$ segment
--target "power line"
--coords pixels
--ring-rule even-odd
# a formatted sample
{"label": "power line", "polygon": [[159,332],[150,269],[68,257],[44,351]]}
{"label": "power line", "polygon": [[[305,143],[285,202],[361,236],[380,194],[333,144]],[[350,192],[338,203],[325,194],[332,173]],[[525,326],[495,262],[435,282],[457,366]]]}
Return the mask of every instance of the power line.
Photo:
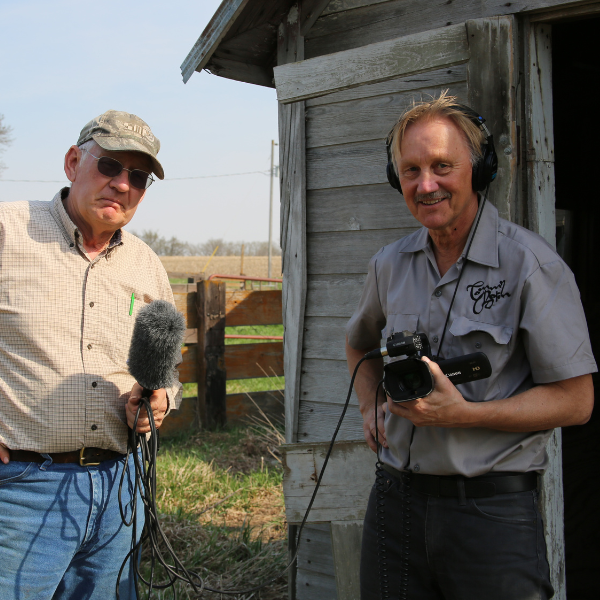
{"label": "power line", "polygon": [[[263,171],[258,171],[234,173],[230,173],[215,175],[197,176],[173,178],[165,178],[164,181],[193,180],[211,178],[217,178],[257,174],[270,175],[270,170],[265,170]],[[38,183],[66,183],[66,180],[27,180],[5,179],[0,179],[0,182]],[[276,172],[274,176],[278,176]]]}

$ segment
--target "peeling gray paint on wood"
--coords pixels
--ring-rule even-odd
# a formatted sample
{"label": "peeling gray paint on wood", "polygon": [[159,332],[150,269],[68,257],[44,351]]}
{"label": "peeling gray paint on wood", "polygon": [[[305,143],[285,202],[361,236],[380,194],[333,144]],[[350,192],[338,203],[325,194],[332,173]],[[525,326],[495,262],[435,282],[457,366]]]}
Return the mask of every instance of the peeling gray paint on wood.
{"label": "peeling gray paint on wood", "polygon": [[[308,523],[320,523],[334,521],[352,521],[364,519],[368,497],[373,483],[376,455],[368,447],[365,442],[339,442],[334,445],[319,491],[307,520]],[[285,445],[280,448],[283,456],[284,474],[283,486],[286,499],[286,517],[289,523],[301,523],[313,492],[330,443],[322,443]]]}
{"label": "peeling gray paint on wood", "polygon": [[348,188],[338,188],[314,190],[309,190],[307,194],[307,233],[319,233],[341,231],[362,231],[376,229],[416,228],[421,226],[408,209],[403,197],[387,183],[355,186]]}
{"label": "peeling gray paint on wood", "polygon": [[[322,401],[318,402],[305,401],[300,404],[298,432],[298,439],[302,442],[324,442],[331,439],[332,435],[336,428],[342,409],[340,405]],[[338,436],[340,440],[364,441],[362,417],[357,407],[350,407],[340,428]]]}
{"label": "peeling gray paint on wood", "polygon": [[454,66],[438,69],[410,76],[396,78],[373,84],[365,84],[361,86],[312,98],[306,101],[307,108],[329,104],[396,93],[403,93],[411,91],[419,91],[423,89],[438,86],[445,87],[467,81],[467,68],[466,63]]}
{"label": "peeling gray paint on wood", "polygon": [[527,163],[529,186],[529,221],[531,229],[542,235],[554,248],[556,245],[555,195],[554,176],[554,149],[552,85],[551,26],[546,24],[533,24],[527,29],[528,85],[527,119],[528,131]]}
{"label": "peeling gray paint on wood", "polygon": [[[316,233],[308,235],[308,271],[311,276],[315,274],[358,274],[366,272],[370,258],[383,246],[393,242],[413,232],[416,228],[406,228],[402,229],[366,230],[344,232],[322,233]],[[338,252],[331,252],[332,247],[336,248]]]}
{"label": "peeling gray paint on wood", "polygon": [[473,20],[466,23],[471,57],[468,64],[469,100],[468,104],[486,119],[486,125],[494,136],[495,146],[498,159],[498,176],[489,189],[489,199],[497,208],[502,219],[514,220],[517,209],[515,205],[517,199],[517,102],[516,93],[518,78],[518,69],[516,65],[516,27],[513,16],[505,16]]}
{"label": "peeling gray paint on wood", "polygon": [[360,561],[363,527],[363,521],[332,521],[331,526],[331,535],[337,587],[339,596],[345,600],[360,600]]}
{"label": "peeling gray paint on wood", "polygon": [[[345,401],[350,382],[350,374],[345,360],[319,359],[305,359],[302,362],[303,377],[301,390],[302,394],[302,402],[308,401],[313,402],[325,402],[338,405],[339,412]],[[358,407],[358,400],[353,389],[350,402],[353,407]]]}

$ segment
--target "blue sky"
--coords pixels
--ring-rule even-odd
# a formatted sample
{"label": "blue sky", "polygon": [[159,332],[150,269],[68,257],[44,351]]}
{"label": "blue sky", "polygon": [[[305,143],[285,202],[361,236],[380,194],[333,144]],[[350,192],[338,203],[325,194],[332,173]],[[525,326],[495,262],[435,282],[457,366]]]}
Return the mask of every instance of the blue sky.
{"label": "blue sky", "polygon": [[[167,178],[188,177],[269,170],[271,139],[277,140],[277,106],[275,90],[228,80],[205,73],[195,73],[187,84],[183,84],[179,67],[217,8],[221,0],[171,1],[90,2],[85,0],[1,0],[0,5],[0,112],[13,130],[14,143],[0,157],[7,168],[0,177],[0,200],[50,200],[62,183],[11,183],[7,179],[66,181],[63,169],[64,155],[87,121],[108,109],[126,110],[146,120],[162,143],[160,157]],[[211,179],[155,182],[149,191],[128,229],[139,231],[147,229],[195,243],[220,236],[230,241],[267,240],[268,232],[269,176],[262,174]],[[279,240],[279,185],[275,181],[273,239]]]}

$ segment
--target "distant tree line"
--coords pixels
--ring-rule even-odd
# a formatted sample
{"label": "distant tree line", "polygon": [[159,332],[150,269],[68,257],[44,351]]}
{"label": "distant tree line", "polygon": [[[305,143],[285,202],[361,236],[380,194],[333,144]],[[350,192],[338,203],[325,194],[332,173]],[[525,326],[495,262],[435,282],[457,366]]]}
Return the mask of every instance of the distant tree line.
{"label": "distant tree line", "polygon": [[[156,231],[145,230],[141,233],[131,232],[141,239],[152,248],[156,254],[163,256],[210,256],[218,245],[216,256],[240,256],[242,251],[242,244],[244,248],[244,256],[268,256],[268,241],[260,242],[256,241],[250,242],[231,242],[225,241],[221,238],[211,238],[205,242],[196,244],[183,241],[174,236],[169,239],[162,236]],[[276,256],[281,255],[281,249],[274,242],[271,255]]]}
{"label": "distant tree line", "polygon": [[[4,125],[4,115],[0,114],[0,155],[5,149],[5,147],[9,145],[13,141],[10,136],[12,129],[10,126]],[[0,163],[0,175],[6,167],[1,161]]]}

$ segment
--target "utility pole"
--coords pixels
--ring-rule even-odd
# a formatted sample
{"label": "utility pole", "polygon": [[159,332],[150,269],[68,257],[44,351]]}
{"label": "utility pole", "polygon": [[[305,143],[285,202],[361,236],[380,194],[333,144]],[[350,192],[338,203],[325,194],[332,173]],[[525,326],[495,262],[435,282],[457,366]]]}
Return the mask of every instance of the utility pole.
{"label": "utility pole", "polygon": [[273,191],[275,171],[274,162],[274,154],[276,143],[272,139],[271,154],[270,188],[269,220],[268,245],[268,277],[272,279],[272,225],[273,203]]}

